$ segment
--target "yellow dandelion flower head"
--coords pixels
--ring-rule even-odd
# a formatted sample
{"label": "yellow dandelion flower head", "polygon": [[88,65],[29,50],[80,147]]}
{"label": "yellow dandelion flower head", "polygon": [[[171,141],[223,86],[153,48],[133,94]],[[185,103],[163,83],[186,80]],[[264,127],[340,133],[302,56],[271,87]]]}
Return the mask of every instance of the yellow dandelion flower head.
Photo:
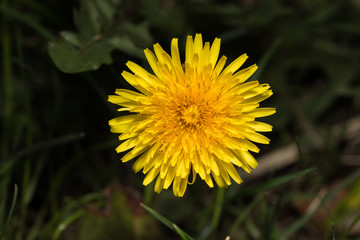
{"label": "yellow dandelion flower head", "polygon": [[186,42],[185,63],[181,63],[178,45],[178,39],[174,38],[171,43],[171,55],[167,54],[158,43],[154,45],[154,53],[148,49],[144,51],[153,73],[130,61],[126,65],[132,72],[124,71],[122,75],[126,81],[136,88],[139,92],[123,89],[117,89],[114,95],[110,95],[108,101],[115,104],[122,106],[118,111],[128,111],[133,114],[118,117],[108,121],[112,132],[121,133],[119,137],[122,142],[116,149],[118,153],[128,151],[122,158],[123,163],[136,158],[132,169],[136,172],[142,170],[146,175],[142,184],[147,185],[156,178],[155,189],[158,193],[172,184],[174,196],[184,196],[191,172],[193,183],[197,175],[213,188],[213,179],[219,187],[228,187],[231,183],[231,177],[237,184],[242,181],[234,165],[242,168],[248,172],[259,164],[249,152],[259,152],[258,148],[253,142],[268,144],[270,140],[257,132],[267,132],[272,130],[272,126],[255,120],[255,118],[267,116],[275,113],[275,108],[259,108],[259,103],[272,95],[269,85],[253,81],[244,83],[257,69],[256,64],[238,71],[247,58],[245,53],[224,68],[227,57],[223,56],[218,60],[220,48],[220,39],[216,38],[211,45],[208,41],[203,44],[202,35],[197,33],[194,38],[189,35]]}

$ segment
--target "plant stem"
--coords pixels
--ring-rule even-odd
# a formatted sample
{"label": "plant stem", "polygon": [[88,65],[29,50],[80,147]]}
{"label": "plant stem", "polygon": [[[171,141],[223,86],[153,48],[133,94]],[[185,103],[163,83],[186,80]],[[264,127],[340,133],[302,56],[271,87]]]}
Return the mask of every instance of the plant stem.
{"label": "plant stem", "polygon": [[217,229],[220,219],[223,205],[225,194],[225,189],[221,188],[218,188],[216,194],[216,200],[214,210],[214,212],[211,225],[212,233],[212,237],[214,237],[215,232]]}
{"label": "plant stem", "polygon": [[154,180],[153,182],[149,184],[149,185],[145,187],[143,201],[146,205],[151,205],[152,203],[153,198],[154,194],[154,183],[155,185]]}

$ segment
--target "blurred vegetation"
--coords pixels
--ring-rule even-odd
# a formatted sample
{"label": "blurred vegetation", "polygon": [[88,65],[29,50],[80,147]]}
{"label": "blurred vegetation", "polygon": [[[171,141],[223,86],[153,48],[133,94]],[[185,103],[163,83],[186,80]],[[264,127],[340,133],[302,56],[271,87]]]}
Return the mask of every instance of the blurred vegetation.
{"label": "blurred vegetation", "polygon": [[[0,90],[0,239],[18,240],[49,239],[103,239],[224,239],[228,236],[233,239],[360,239],[360,130],[360,67],[360,2],[356,0],[293,0],[77,0],[0,0],[1,85]],[[170,190],[156,194],[141,185],[143,175],[131,172],[131,163],[122,164],[114,149],[118,143],[117,136],[110,133],[107,121],[117,115],[115,109],[106,99],[117,88],[132,88],[120,75],[129,59],[149,69],[142,51],[158,41],[168,52],[171,38],[179,38],[180,52],[184,53],[186,35],[202,32],[204,40],[211,41],[216,37],[222,38],[221,53],[231,61],[244,52],[250,56],[247,65],[256,63],[260,66],[253,79],[270,84],[275,94],[262,106],[276,106],[277,114],[264,120],[274,125],[274,131],[266,135],[272,139],[271,145],[261,146],[261,154],[257,155],[260,166],[267,160],[282,161],[287,146],[296,146],[295,158],[285,164],[266,169],[263,175],[241,173],[245,181],[226,190],[209,189],[201,180],[190,186],[184,198],[175,198]],[[280,157],[270,159],[276,151]]]}

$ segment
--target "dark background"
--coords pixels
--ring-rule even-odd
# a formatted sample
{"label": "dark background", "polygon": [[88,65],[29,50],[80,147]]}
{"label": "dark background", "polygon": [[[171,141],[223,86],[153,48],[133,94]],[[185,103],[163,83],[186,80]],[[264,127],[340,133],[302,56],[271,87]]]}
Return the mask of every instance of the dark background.
{"label": "dark background", "polygon": [[[95,239],[188,239],[180,234],[170,230],[155,218],[162,214],[195,239],[224,239],[229,235],[232,239],[355,239],[360,237],[360,173],[358,169],[360,158],[360,83],[359,78],[360,42],[360,2],[356,0],[331,1],[327,0],[227,0],[134,0],[61,0],[0,0],[1,23],[0,46],[1,51],[0,104],[1,119],[0,192],[0,239]],[[249,55],[245,67],[255,63],[260,66],[253,79],[271,85],[274,95],[261,105],[275,107],[278,113],[262,120],[275,126],[273,132],[265,134],[272,140],[270,145],[260,146],[261,152],[255,156],[259,161],[259,168],[248,174],[239,169],[244,181],[241,185],[233,184],[225,191],[209,188],[199,180],[189,187],[183,198],[175,198],[169,189],[158,195],[153,193],[153,186],[142,187],[143,174],[133,174],[131,168],[132,162],[122,164],[114,149],[118,144],[117,136],[109,131],[108,120],[118,115],[116,107],[106,101],[109,94],[113,94],[116,88],[132,88],[121,77],[126,61],[131,60],[148,69],[142,50],[158,42],[169,53],[171,38],[179,38],[180,53],[183,58],[186,36],[201,32],[204,40],[211,42],[216,36],[222,39],[221,55],[226,55],[229,63],[244,52]],[[156,211],[152,217],[139,203],[144,202]]]}

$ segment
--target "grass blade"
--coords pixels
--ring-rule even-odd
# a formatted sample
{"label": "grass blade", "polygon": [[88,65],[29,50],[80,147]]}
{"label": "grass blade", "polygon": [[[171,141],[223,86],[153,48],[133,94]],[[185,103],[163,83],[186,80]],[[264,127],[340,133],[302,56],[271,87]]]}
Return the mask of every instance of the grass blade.
{"label": "grass blade", "polygon": [[260,66],[259,68],[251,78],[252,79],[259,79],[263,71],[266,67],[270,60],[281,47],[294,39],[312,25],[326,20],[332,14],[339,8],[340,1],[334,1],[333,3],[328,5],[320,11],[318,11],[313,15],[301,22],[291,30],[283,35],[274,40],[272,44],[262,57],[258,65]]}
{"label": "grass blade", "polygon": [[[12,69],[11,60],[11,56],[12,42],[10,30],[11,28],[9,19],[5,16],[2,16],[2,28],[1,33],[2,37],[2,52],[1,57],[3,61],[1,65],[3,73],[1,75],[2,78],[1,83],[1,89],[0,93],[3,104],[1,104],[2,112],[1,110],[2,118],[2,127],[3,132],[1,137],[2,145],[1,143],[0,155],[1,157],[6,155],[9,148],[8,144],[9,140],[10,133],[8,131],[8,126],[10,126],[10,119],[13,109],[14,102],[13,95],[14,95],[13,90]],[[3,0],[1,3],[0,8],[8,6],[8,0]]]}
{"label": "grass blade", "polygon": [[55,37],[50,31],[40,24],[33,18],[14,9],[7,6],[0,6],[0,12],[5,16],[11,20],[14,20],[26,25],[35,31],[38,35],[47,40],[52,40],[56,39],[56,35]]}
{"label": "grass blade", "polygon": [[242,196],[247,195],[251,195],[256,193],[265,191],[272,188],[279,186],[292,180],[303,176],[317,169],[315,168],[309,168],[302,171],[287,175],[275,178],[265,182],[265,183],[257,185],[253,187],[249,187],[248,189],[244,189],[244,190],[234,197],[238,197],[240,195]]}
{"label": "grass blade", "polygon": [[346,230],[345,235],[344,233],[344,238],[342,239],[346,239],[355,225],[360,221],[360,215],[359,213],[349,226]]}
{"label": "grass blade", "polygon": [[8,169],[11,169],[17,160],[22,157],[32,154],[41,150],[46,149],[65,144],[72,141],[82,138],[85,136],[83,132],[72,134],[67,135],[57,138],[45,141],[34,145],[34,146],[21,150],[16,153],[5,158],[3,162],[4,162],[1,168],[0,169],[0,176],[8,171]]}
{"label": "grass blade", "polygon": [[264,195],[263,194],[259,194],[245,209],[243,209],[234,222],[231,227],[229,233],[230,236],[234,234],[236,230],[240,225],[246,218],[250,213],[259,203],[261,201],[264,199]]}
{"label": "grass blade", "polygon": [[170,229],[177,233],[183,240],[192,240],[194,239],[190,236],[176,225],[176,224],[172,222],[165,217],[160,214],[151,208],[142,203],[140,205],[152,215],[158,220]]}
{"label": "grass blade", "polygon": [[0,239],[2,239],[3,235],[4,235],[7,228],[10,223],[10,221],[11,221],[15,206],[17,198],[18,190],[18,188],[16,184],[15,183],[14,190],[14,194],[11,206],[8,217],[5,224],[3,228],[0,232]]}
{"label": "grass blade", "polygon": [[86,212],[85,210],[79,210],[72,215],[66,219],[61,223],[60,223],[56,229],[52,239],[55,240],[59,239],[60,236],[62,232],[66,229],[68,225],[72,223],[76,220],[83,216]]}
{"label": "grass blade", "polygon": [[293,224],[289,227],[287,229],[283,234],[283,238],[281,239],[287,239],[307,222],[311,219],[314,214],[325,204],[335,196],[338,195],[336,194],[355,180],[360,176],[360,169],[356,171],[351,175],[344,181],[335,188],[324,197],[319,204],[314,210],[307,213]]}

